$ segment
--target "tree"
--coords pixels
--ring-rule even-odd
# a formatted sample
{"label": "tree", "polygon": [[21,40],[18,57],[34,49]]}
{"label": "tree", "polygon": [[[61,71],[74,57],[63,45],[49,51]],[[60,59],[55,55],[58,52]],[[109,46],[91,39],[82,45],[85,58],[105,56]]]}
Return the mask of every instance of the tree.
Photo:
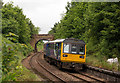
{"label": "tree", "polygon": [[12,3],[8,3],[4,5],[2,9],[2,31],[3,35],[5,35],[9,33],[10,32],[15,34],[19,36],[18,41],[21,43],[25,43],[25,44],[29,43],[30,39],[30,37],[34,34],[38,34],[38,28],[35,27],[30,20],[31,19],[26,18],[26,17],[23,13],[22,9],[21,9],[17,6],[13,6],[13,5]]}
{"label": "tree", "polygon": [[120,25],[119,27],[120,21],[120,2],[87,2],[89,3],[81,2],[70,2],[72,3],[68,3],[66,9],[67,11],[65,15],[56,26],[56,23],[55,25],[49,33],[51,33],[55,35],[55,38],[76,38],[81,39],[85,41],[87,46],[87,54],[98,56],[104,56],[108,57],[119,56],[120,54],[119,49],[120,51]]}

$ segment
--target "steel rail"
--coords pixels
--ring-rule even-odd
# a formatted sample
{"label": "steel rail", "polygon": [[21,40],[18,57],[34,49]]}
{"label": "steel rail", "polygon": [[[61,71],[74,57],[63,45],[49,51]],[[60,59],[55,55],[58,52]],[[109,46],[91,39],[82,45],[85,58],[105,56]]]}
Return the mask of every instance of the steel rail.
{"label": "steel rail", "polygon": [[79,72],[79,74],[83,75],[89,78],[93,79],[102,83],[106,83],[105,82],[104,80],[100,80],[91,76],[87,75],[83,73]]}
{"label": "steel rail", "polygon": [[[41,68],[42,68],[47,72],[59,80],[64,83],[66,83],[66,81],[62,79],[62,78],[58,76],[54,73],[50,71],[50,70],[45,67],[43,67],[45,66],[41,64],[40,60],[38,60],[38,58],[36,59],[36,63],[38,63]],[[91,79],[102,83],[105,83],[105,81],[100,80],[96,78],[86,75],[83,73],[79,72],[75,74],[79,74],[83,76]],[[37,55],[41,53],[42,52],[37,52],[37,53],[33,55],[30,59],[29,63],[30,65],[33,70],[39,72],[37,73],[41,73],[36,69],[34,68],[32,63],[33,57],[37,56],[38,57],[40,57]],[[74,73],[72,73],[68,72],[70,73],[66,72],[67,74],[72,76],[83,81],[88,83],[92,83],[93,81],[92,82],[85,79],[81,77],[74,75]],[[46,78],[50,80],[49,81],[55,82],[54,81],[48,78]],[[41,61],[42,61],[42,60],[41,59]]]}
{"label": "steel rail", "polygon": [[[36,73],[40,73],[38,70],[33,67],[32,62],[33,57],[37,56],[35,55],[39,53],[38,52],[36,53],[30,58],[29,63],[31,67],[32,70]],[[48,81],[52,81],[52,80],[48,78],[47,77]],[[44,75],[44,77],[45,77],[45,76]]]}
{"label": "steel rail", "polygon": [[74,75],[75,74],[73,74],[66,72],[68,74],[76,78],[84,81],[88,83],[92,83],[91,82],[79,77]]}
{"label": "steel rail", "polygon": [[37,63],[45,70],[49,73],[53,75],[54,77],[58,78],[61,82],[66,83],[65,81],[58,76],[52,72],[50,71],[41,64],[39,60],[37,60]]}
{"label": "steel rail", "polygon": [[[75,73],[65,72],[68,74],[74,77],[84,81],[88,83],[93,83],[95,81],[89,81],[81,77],[80,77],[73,74],[81,74],[79,73]],[[101,83],[105,83],[105,81],[102,81],[92,77],[82,74],[80,75],[84,75],[82,76],[89,78]]]}
{"label": "steel rail", "polygon": [[[59,80],[64,83],[67,83],[65,81],[53,73],[51,72],[47,69],[41,64],[40,64],[38,60],[35,61],[39,64],[39,66],[45,70],[47,72]],[[38,70],[33,67],[32,62],[33,57],[37,56],[39,53],[35,53],[37,54],[34,54],[31,58],[29,63],[33,70],[38,71],[36,72],[40,73]],[[51,80],[52,82],[54,81],[48,78],[50,82]],[[47,78],[46,75],[45,77]]]}

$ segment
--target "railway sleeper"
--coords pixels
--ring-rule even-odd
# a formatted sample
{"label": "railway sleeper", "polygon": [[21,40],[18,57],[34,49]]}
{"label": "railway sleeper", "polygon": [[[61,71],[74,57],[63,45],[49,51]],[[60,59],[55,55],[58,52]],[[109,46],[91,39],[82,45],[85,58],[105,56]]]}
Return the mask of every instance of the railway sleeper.
{"label": "railway sleeper", "polygon": [[62,64],[63,68],[77,70],[75,71],[84,70],[84,64],[71,62],[63,62]]}
{"label": "railway sleeper", "polygon": [[62,70],[60,69],[64,68],[62,66],[62,62],[58,61],[57,60],[57,65],[58,69]]}

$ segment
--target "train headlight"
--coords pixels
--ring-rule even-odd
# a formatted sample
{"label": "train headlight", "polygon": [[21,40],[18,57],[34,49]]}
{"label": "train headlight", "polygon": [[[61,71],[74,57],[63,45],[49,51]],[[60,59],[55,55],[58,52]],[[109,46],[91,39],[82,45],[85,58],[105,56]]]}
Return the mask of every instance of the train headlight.
{"label": "train headlight", "polygon": [[68,55],[63,55],[63,57],[68,57]]}
{"label": "train headlight", "polygon": [[84,56],[81,56],[79,57],[84,59]]}

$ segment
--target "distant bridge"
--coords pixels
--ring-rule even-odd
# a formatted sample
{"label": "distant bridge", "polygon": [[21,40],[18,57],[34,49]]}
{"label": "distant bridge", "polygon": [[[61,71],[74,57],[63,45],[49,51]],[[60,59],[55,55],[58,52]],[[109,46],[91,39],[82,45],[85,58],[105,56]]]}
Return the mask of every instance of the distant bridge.
{"label": "distant bridge", "polygon": [[49,34],[36,34],[32,36],[30,43],[32,47],[33,47],[35,52],[37,52],[37,43],[41,40],[50,40],[48,41],[54,40],[54,36]]}

